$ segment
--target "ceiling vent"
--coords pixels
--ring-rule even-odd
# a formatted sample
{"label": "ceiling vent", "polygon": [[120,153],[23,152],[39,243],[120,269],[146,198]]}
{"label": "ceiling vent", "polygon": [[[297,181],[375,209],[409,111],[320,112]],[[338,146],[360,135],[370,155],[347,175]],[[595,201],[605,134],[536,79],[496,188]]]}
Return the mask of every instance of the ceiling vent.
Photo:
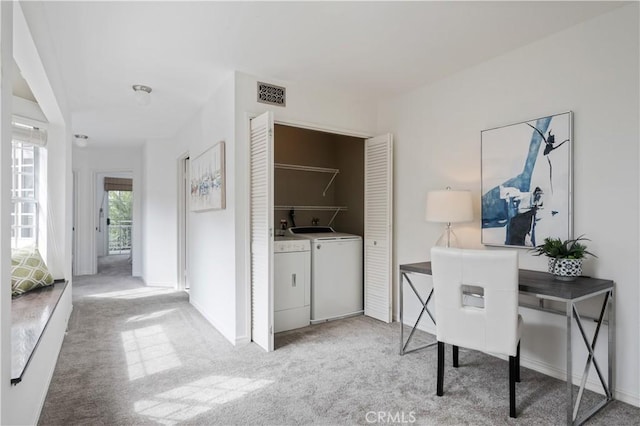
{"label": "ceiling vent", "polygon": [[285,107],[286,105],[286,88],[266,83],[261,82],[257,82],[257,102],[262,103]]}

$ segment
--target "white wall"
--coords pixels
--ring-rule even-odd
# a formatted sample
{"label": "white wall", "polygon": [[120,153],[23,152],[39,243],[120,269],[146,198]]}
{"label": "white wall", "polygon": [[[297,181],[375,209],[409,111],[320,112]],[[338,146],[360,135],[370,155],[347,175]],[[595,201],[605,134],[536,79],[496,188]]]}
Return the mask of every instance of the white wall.
{"label": "white wall", "polygon": [[[189,254],[187,265],[190,287],[190,302],[228,339],[235,344],[237,336],[235,330],[236,319],[234,309],[236,298],[235,290],[237,281],[235,248],[237,243],[234,237],[236,202],[234,171],[234,158],[236,150],[236,140],[234,136],[234,118],[233,114],[234,96],[234,78],[232,73],[220,87],[195,120],[187,127],[189,132],[181,136],[189,140],[188,150],[191,162],[204,151],[219,141],[225,141],[226,209],[194,213],[189,214],[188,250]],[[173,163],[173,169],[177,171],[177,154]],[[177,203],[177,193],[174,197]]]}
{"label": "white wall", "polygon": [[143,212],[143,244],[142,248],[143,264],[143,272],[142,277],[147,285],[154,286],[175,287],[177,278],[177,198],[176,193],[177,187],[176,164],[176,146],[172,139],[147,140],[143,149],[144,175],[144,187],[142,195]]}
{"label": "white wall", "polygon": [[[7,416],[8,409],[6,403],[10,400],[11,356],[11,287],[10,283],[11,269],[10,229],[11,223],[11,148],[9,144],[0,144],[0,237],[0,285],[2,289],[0,301],[0,423],[3,423],[3,418]],[[12,60],[13,18],[12,4],[6,4],[0,3],[0,140],[5,141],[11,138],[11,118],[12,108],[11,104],[12,84],[9,64]]]}
{"label": "white wall", "polygon": [[143,251],[145,258],[144,279],[148,284],[172,286],[177,285],[178,205],[177,183],[178,177],[178,161],[186,152],[193,159],[217,142],[225,141],[226,146],[227,188],[226,209],[201,212],[188,212],[190,227],[187,237],[189,257],[187,263],[190,286],[190,301],[226,338],[235,343],[235,277],[234,200],[233,160],[234,150],[234,122],[233,111],[234,75],[229,73],[228,78],[221,84],[201,111],[188,121],[174,138],[147,140],[144,150],[144,174],[145,178],[144,211],[145,234]]}
{"label": "white wall", "polygon": [[[64,277],[71,281],[71,139],[68,125],[70,121],[63,91],[51,85],[52,75],[44,70],[40,55],[31,35],[19,4],[3,3],[0,8],[1,20],[1,32],[0,36],[3,72],[2,99],[12,90],[3,83],[11,80],[11,73],[3,69],[11,55],[11,47],[13,43],[13,56],[36,98],[48,122],[47,166],[48,216],[46,249],[48,266],[56,277]],[[2,277],[1,334],[0,357],[2,361],[0,373],[0,424],[36,424],[53,373],[71,311],[71,282],[67,287],[33,355],[21,382],[15,386],[10,386],[10,359],[11,355],[10,314],[6,308],[11,303],[9,271],[3,267],[9,263],[8,238],[3,238],[1,246],[2,256]],[[11,179],[8,175],[10,161],[5,155],[6,144],[2,154],[2,191],[9,187]],[[2,226],[1,235],[6,236],[9,212],[4,206],[0,214]],[[2,108],[2,129],[8,121],[4,102]],[[13,17],[13,32],[11,27]]]}
{"label": "white wall", "polygon": [[[423,220],[425,196],[428,190],[450,187],[471,190],[475,200],[475,222],[457,228],[462,244],[467,247],[480,247],[480,130],[570,110],[574,111],[574,235],[586,234],[592,241],[588,247],[600,257],[586,261],[585,274],[615,280],[617,296],[617,353],[616,398],[640,406],[639,335],[638,329],[639,273],[638,269],[639,205],[639,62],[638,3],[614,11],[382,104],[379,109],[379,130],[394,132],[396,142],[395,173],[395,265],[427,260],[429,251],[443,227]],[[526,329],[523,341],[523,363],[551,374],[564,374],[563,339],[563,320],[524,310]],[[524,250],[520,252],[521,268],[545,270],[545,259],[534,257]],[[599,339],[599,348],[607,342],[605,334]],[[585,364],[575,364],[578,371]]]}
{"label": "white wall", "polygon": [[76,221],[76,262],[77,268],[76,275],[95,274],[97,269],[96,253],[96,242],[98,238],[98,220],[100,201],[97,197],[96,190],[97,174],[109,172],[115,173],[124,172],[131,172],[133,179],[133,194],[132,261],[132,276],[142,276],[142,229],[143,225],[142,208],[142,146],[136,146],[131,147],[101,147],[73,148],[73,170],[76,174],[77,186],[76,201],[78,205]]}

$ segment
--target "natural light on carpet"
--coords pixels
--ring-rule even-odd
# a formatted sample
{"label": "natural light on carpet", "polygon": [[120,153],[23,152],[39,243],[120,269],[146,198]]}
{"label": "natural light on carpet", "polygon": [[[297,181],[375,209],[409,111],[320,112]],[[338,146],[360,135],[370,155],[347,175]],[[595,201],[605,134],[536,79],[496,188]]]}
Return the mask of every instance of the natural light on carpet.
{"label": "natural light on carpet", "polygon": [[171,309],[167,309],[146,314],[136,315],[131,317],[126,320],[127,323],[134,322],[139,322],[159,318],[163,316],[172,312],[176,311],[176,307]]}
{"label": "natural light on carpet", "polygon": [[129,377],[131,381],[153,374],[173,368],[178,367],[182,365],[171,343],[162,326],[156,325],[122,332],[121,334],[123,347],[125,352],[127,362]]}
{"label": "natural light on carpet", "polygon": [[160,424],[171,425],[193,418],[219,405],[238,399],[253,391],[260,389],[271,384],[273,380],[256,379],[226,376],[210,376],[156,395],[149,399],[140,400],[134,403],[136,413],[146,416]]}
{"label": "natural light on carpet", "polygon": [[173,293],[176,291],[174,289],[166,288],[139,288],[128,290],[119,291],[104,293],[96,294],[88,297],[101,298],[133,299]]}

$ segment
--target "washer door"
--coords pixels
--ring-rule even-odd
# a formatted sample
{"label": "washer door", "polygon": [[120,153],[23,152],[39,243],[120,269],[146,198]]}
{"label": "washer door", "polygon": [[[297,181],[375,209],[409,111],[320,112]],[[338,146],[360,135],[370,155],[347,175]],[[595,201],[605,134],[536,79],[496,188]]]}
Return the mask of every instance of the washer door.
{"label": "washer door", "polygon": [[326,320],[363,311],[363,272],[362,239],[345,241],[336,240],[329,242],[313,242],[311,318],[312,321]]}

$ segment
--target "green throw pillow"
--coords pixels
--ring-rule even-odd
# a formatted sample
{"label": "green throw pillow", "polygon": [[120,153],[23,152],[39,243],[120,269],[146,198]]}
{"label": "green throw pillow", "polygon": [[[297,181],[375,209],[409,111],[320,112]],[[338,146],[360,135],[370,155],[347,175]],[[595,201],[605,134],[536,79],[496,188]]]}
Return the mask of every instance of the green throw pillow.
{"label": "green throw pillow", "polygon": [[12,274],[11,278],[12,296],[16,296],[37,288],[44,287],[53,284],[54,280],[42,258],[37,248],[32,248],[12,249]]}

